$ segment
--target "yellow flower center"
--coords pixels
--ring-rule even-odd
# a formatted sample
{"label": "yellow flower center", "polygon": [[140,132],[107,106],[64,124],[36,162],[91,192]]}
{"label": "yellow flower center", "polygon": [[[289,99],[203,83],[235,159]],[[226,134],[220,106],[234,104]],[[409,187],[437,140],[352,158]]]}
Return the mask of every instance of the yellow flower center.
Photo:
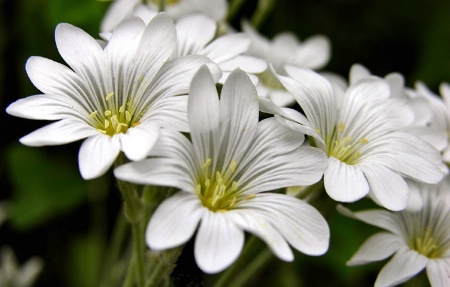
{"label": "yellow flower center", "polygon": [[133,120],[133,114],[134,112],[129,102],[118,107],[116,106],[113,98],[114,94],[113,91],[105,97],[104,102],[105,107],[104,111],[99,112],[98,110],[93,111],[89,116],[89,118],[93,126],[100,132],[106,135],[112,136],[116,134],[123,133],[127,132],[128,128],[137,126],[141,123],[137,120]]}
{"label": "yellow flower center", "polygon": [[425,233],[420,236],[417,236],[414,240],[410,242],[410,248],[415,250],[421,254],[429,258],[437,258],[441,257],[442,253],[440,249],[439,250],[439,245],[437,241],[433,236],[432,231],[430,227],[426,227],[425,232]]}
{"label": "yellow flower center", "polygon": [[285,89],[281,82],[274,76],[271,71],[267,69],[267,70],[261,73],[257,74],[258,77],[262,84],[267,87],[273,90],[285,90]]}
{"label": "yellow flower center", "polygon": [[356,140],[349,136],[344,136],[345,124],[341,122],[336,127],[331,138],[327,142],[327,149],[326,151],[329,156],[332,156],[350,165],[356,164],[361,156],[360,150],[363,145],[368,143],[368,138],[361,138]]}
{"label": "yellow flower center", "polygon": [[233,175],[236,171],[237,165],[236,161],[232,161],[227,169],[223,172],[212,170],[211,165],[212,161],[210,158],[202,165],[202,173],[197,181],[196,192],[203,205],[212,211],[219,212],[232,209],[241,197],[238,190],[238,183],[234,180]]}

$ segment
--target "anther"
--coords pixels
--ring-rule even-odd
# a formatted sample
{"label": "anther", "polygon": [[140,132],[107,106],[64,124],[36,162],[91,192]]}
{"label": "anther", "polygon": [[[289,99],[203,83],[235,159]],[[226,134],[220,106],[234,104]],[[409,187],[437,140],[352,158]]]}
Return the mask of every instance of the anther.
{"label": "anther", "polygon": [[108,100],[114,95],[114,92],[112,92],[108,94],[105,99]]}

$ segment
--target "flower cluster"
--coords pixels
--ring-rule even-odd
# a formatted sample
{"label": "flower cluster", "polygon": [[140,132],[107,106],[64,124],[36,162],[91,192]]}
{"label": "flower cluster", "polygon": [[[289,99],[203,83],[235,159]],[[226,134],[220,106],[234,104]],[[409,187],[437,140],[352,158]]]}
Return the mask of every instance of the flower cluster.
{"label": "flower cluster", "polygon": [[[102,23],[100,39],[95,39],[79,28],[64,23],[57,26],[55,34],[57,48],[67,66],[42,57],[30,57],[25,68],[31,81],[43,93],[18,100],[9,105],[7,112],[13,116],[53,122],[21,138],[19,142],[31,146],[60,145],[84,139],[79,152],[79,169],[83,179],[95,179],[112,170],[125,197],[126,213],[141,213],[143,192],[137,186],[159,186],[172,188],[148,218],[139,214],[130,223],[148,219],[146,232],[132,234],[144,238],[149,249],[160,252],[182,246],[195,236],[194,256],[198,267],[207,274],[221,272],[237,260],[244,247],[245,232],[260,238],[280,260],[294,261],[292,248],[308,255],[321,255],[328,251],[330,232],[326,218],[303,196],[314,194],[316,199],[329,197],[334,201],[348,204],[365,198],[384,209],[352,213],[341,205],[341,213],[387,230],[369,238],[347,264],[354,265],[384,259],[395,253],[394,257],[379,273],[375,286],[392,286],[408,280],[425,268],[432,286],[450,286],[450,194],[446,163],[450,162],[448,136],[450,127],[449,84],[441,85],[442,98],[433,94],[422,82],[414,88],[405,87],[403,77],[395,72],[383,78],[373,75],[362,65],[351,66],[349,77],[317,73],[330,59],[330,43],[326,36],[317,35],[301,43],[293,34],[281,33],[271,41],[262,36],[248,21],[242,23],[242,32],[234,31],[225,21],[227,1],[148,1],[145,5],[138,1],[118,0],[113,2]],[[147,279],[142,272],[143,255],[136,255],[136,281],[139,287]],[[294,196],[285,192],[289,187],[300,187],[304,192]],[[136,248],[136,253],[149,251]]]}

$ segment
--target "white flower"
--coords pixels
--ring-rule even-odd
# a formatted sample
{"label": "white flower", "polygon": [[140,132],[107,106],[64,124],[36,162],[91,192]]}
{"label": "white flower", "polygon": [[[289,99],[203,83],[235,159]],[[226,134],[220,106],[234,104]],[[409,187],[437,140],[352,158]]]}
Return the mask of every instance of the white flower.
{"label": "white flower", "polygon": [[[156,12],[161,11],[167,12],[173,19],[177,19],[185,15],[195,13],[201,13],[207,15],[216,21],[223,20],[225,17],[228,9],[226,0],[145,0],[145,5],[152,10]],[[110,32],[123,20],[131,16],[135,8],[143,2],[140,0],[116,0],[111,4],[102,21],[100,30],[103,32]]]}
{"label": "white flower", "polygon": [[[450,85],[447,83],[442,83],[439,88],[441,97],[435,94],[423,83],[417,82],[415,86],[415,90],[418,98],[420,98],[428,102],[431,108],[429,109],[422,109],[418,110],[426,120],[426,125],[431,129],[441,134],[444,139],[444,144],[441,144],[443,156],[444,161],[448,164],[450,164],[450,146],[449,142],[450,128]],[[438,141],[435,137],[434,141]]]}
{"label": "white flower", "polygon": [[60,24],[56,29],[55,36],[58,49],[62,57],[70,68],[45,58],[31,56],[26,65],[28,75],[33,83],[44,94],[31,96],[12,103],[6,110],[12,115],[31,119],[48,120],[58,120],[20,139],[23,144],[32,146],[55,145],[63,144],[86,138],[81,147],[79,154],[79,163],[81,174],[85,179],[95,178],[106,172],[122,150],[131,161],[144,158],[159,136],[160,127],[168,127],[187,131],[186,116],[187,95],[190,81],[193,75],[202,64],[209,63],[216,79],[221,77],[219,68],[204,56],[189,56],[167,61],[176,46],[176,33],[174,24],[170,17],[162,13],[154,18],[147,26],[139,19],[135,18],[123,22],[113,31],[111,39],[103,50],[96,40],[80,29],[68,24]]}
{"label": "white flower", "polygon": [[180,133],[165,130],[158,147],[151,152],[154,157],[142,161],[126,164],[115,169],[116,178],[142,184],[170,186],[181,189],[178,193],[163,202],[154,213],[147,228],[146,241],[150,248],[160,250],[175,247],[188,241],[199,225],[195,243],[195,258],[200,268],[207,273],[219,272],[229,266],[238,257],[244,242],[244,230],[252,233],[264,240],[279,259],[292,262],[293,256],[289,244],[299,251],[311,255],[321,255],[328,249],[329,231],[326,221],[315,208],[296,198],[281,194],[263,192],[294,185],[311,185],[321,178],[326,160],[325,154],[317,148],[300,146],[305,136],[292,132],[272,118],[258,122],[258,99],[255,88],[246,74],[238,69],[232,73],[223,86],[220,101],[213,80],[207,69],[201,68],[192,81],[188,103],[188,114],[192,142]]}
{"label": "white flower", "polygon": [[324,78],[311,70],[287,66],[286,71],[290,77],[280,76],[281,81],[289,92],[294,96],[306,115],[307,121],[303,115],[293,110],[285,109],[277,117],[283,119],[286,125],[312,136],[313,144],[326,152],[329,156],[328,165],[324,175],[325,190],[332,199],[342,202],[352,202],[360,199],[369,193],[376,202],[391,210],[402,210],[408,202],[408,188],[403,176],[429,183],[436,183],[444,177],[440,167],[442,161],[439,152],[422,140],[401,130],[413,121],[413,113],[401,100],[390,98],[389,86],[384,80],[374,77],[367,78],[349,86],[341,100],[337,98],[330,83]]}
{"label": "white flower", "polygon": [[353,266],[383,260],[394,254],[393,258],[381,269],[374,286],[393,286],[407,281],[425,268],[430,282],[433,287],[443,287],[450,286],[450,178],[446,177],[439,185],[427,185],[417,183],[423,202],[422,208],[418,211],[391,212],[383,210],[370,210],[351,213],[348,209],[340,208],[342,212],[364,222],[387,230],[375,234],[367,239],[347,264]]}
{"label": "white flower", "polygon": [[21,267],[18,263],[15,255],[13,250],[8,246],[2,246],[0,253],[0,286],[11,287],[28,287],[33,286],[38,276],[42,270],[44,265],[42,259],[38,257],[29,258]]}
{"label": "white flower", "polygon": [[249,37],[243,33],[230,33],[214,38],[217,32],[217,24],[213,19],[201,14],[193,14],[181,18],[176,22],[177,36],[177,47],[174,56],[177,57],[195,54],[203,55],[208,57],[220,66],[224,76],[218,81],[223,83],[231,72],[236,68],[240,68],[252,77],[254,82],[257,82],[256,77],[250,74],[261,73],[267,68],[267,63],[261,59],[242,54],[250,47],[251,41]]}
{"label": "white flower", "polygon": [[[423,139],[440,151],[444,150],[447,146],[448,114],[447,108],[441,99],[426,88],[424,84],[418,82],[414,90],[405,86],[405,82],[403,76],[398,73],[389,73],[383,79],[389,84],[390,90],[390,97],[400,99],[414,111],[414,121],[402,130],[413,134]],[[350,70],[350,83],[355,84],[359,81],[363,80],[372,76],[369,70],[360,64],[353,64]],[[444,90],[442,86],[441,91]]]}
{"label": "white flower", "polygon": [[[264,60],[244,54],[252,42],[249,37],[243,33],[231,33],[218,36],[218,26],[216,21],[206,15],[197,13],[184,16],[176,21],[177,41],[176,48],[172,54],[172,58],[190,55],[202,55],[206,56],[219,65],[223,73],[222,78],[218,81],[223,84],[228,76],[234,69],[239,68],[246,72],[251,78],[254,83],[258,82],[258,78],[252,74],[263,72],[267,68],[267,64]],[[148,23],[156,14],[146,6],[140,5],[134,10],[133,15],[141,18],[144,22]],[[106,33],[102,35],[108,36]]]}
{"label": "white flower", "polygon": [[[300,43],[298,39],[294,34],[286,32],[278,34],[271,41],[259,34],[248,22],[243,22],[243,30],[252,38],[252,43],[248,49],[247,54],[266,60],[268,64],[270,64],[277,74],[286,75],[284,65],[290,65],[303,68],[318,69],[322,67],[329,61],[330,55],[330,44],[327,37],[320,35],[313,36]],[[261,97],[266,97],[270,99],[279,106],[287,106],[295,103],[295,99],[284,88],[271,68],[267,68],[264,72],[259,74],[258,95]]]}

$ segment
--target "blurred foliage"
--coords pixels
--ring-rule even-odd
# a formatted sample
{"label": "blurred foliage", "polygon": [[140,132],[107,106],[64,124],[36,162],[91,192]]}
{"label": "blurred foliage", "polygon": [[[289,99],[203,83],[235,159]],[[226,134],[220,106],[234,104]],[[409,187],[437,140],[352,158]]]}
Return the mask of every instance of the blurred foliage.
{"label": "blurred foliage", "polygon": [[29,229],[35,227],[40,224],[45,224],[49,219],[71,212],[73,208],[85,201],[87,191],[86,184],[80,177],[76,165],[66,164],[69,161],[62,155],[55,157],[55,154],[49,155],[42,150],[16,144],[11,146],[6,150],[8,171],[11,178],[11,182],[14,187],[12,198],[13,206],[12,205],[11,223],[15,228],[23,230]]}
{"label": "blurred foliage", "polygon": [[[37,255],[45,260],[45,268],[37,286],[94,286],[105,244],[109,235],[109,214],[116,215],[120,210],[120,194],[104,191],[113,187],[100,182],[84,182],[78,174],[76,156],[79,145],[74,144],[63,147],[33,148],[21,146],[16,140],[45,123],[11,117],[2,112],[0,116],[2,134],[0,150],[0,175],[1,185],[0,200],[10,200],[12,204],[10,221],[0,228],[0,244],[12,245],[20,262]],[[269,38],[280,32],[291,31],[303,39],[316,34],[324,34],[330,38],[332,46],[332,57],[325,70],[347,76],[352,63],[361,63],[377,75],[383,76],[391,72],[401,72],[410,87],[418,80],[424,81],[435,93],[440,82],[450,82],[450,0],[405,0],[387,1],[329,0],[307,1],[277,0],[260,31]],[[38,92],[26,75],[24,65],[28,57],[38,55],[62,62],[54,43],[54,29],[57,24],[64,22],[76,25],[96,37],[102,17],[110,3],[91,0],[0,0],[1,9],[0,26],[0,102],[3,111],[12,101]],[[329,219],[331,231],[331,243],[329,252],[323,256],[309,257],[296,252],[294,264],[282,262],[274,258],[257,278],[252,278],[248,286],[366,286],[372,283],[384,262],[349,268],[344,265],[360,245],[376,229],[334,213]],[[250,19],[257,6],[257,0],[247,0],[231,23],[239,30],[241,17]],[[182,257],[192,262],[192,251],[188,244]],[[196,281],[203,276],[193,275]]]}

